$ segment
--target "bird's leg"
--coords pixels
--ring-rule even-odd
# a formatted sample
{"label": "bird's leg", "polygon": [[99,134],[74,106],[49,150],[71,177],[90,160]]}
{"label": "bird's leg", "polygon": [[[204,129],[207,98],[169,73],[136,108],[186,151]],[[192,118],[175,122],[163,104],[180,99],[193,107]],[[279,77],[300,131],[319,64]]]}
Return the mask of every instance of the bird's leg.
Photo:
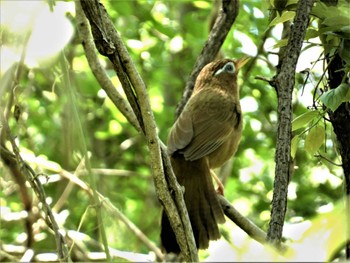
{"label": "bird's leg", "polygon": [[216,191],[219,194],[223,196],[224,196],[224,186],[221,181],[215,173],[214,171],[210,170],[211,175],[215,181],[217,183],[218,187]]}

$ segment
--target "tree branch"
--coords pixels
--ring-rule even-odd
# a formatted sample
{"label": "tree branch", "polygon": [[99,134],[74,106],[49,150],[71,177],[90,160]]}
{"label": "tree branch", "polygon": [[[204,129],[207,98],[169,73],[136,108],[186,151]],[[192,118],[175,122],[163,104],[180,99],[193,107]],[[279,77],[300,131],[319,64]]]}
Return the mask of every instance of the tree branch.
{"label": "tree branch", "polygon": [[[266,245],[267,234],[260,228],[247,218],[240,214],[239,211],[234,208],[230,202],[221,195],[217,194],[218,198],[225,214],[229,219],[233,222],[245,232],[252,238],[263,245]],[[282,244],[281,243],[279,247],[283,252],[287,250],[286,246]],[[277,247],[272,247],[275,248]]]}
{"label": "tree branch", "polygon": [[251,237],[257,241],[262,244],[266,244],[266,233],[257,226],[252,222],[239,213],[231,204],[228,200],[226,200],[223,196],[218,194],[218,198],[225,214],[230,219]]}
{"label": "tree branch", "polygon": [[170,163],[165,151],[160,149],[160,141],[157,135],[156,126],[145,85],[137,71],[120,37],[102,4],[95,0],[82,0],[81,4],[86,16],[89,21],[96,46],[100,53],[108,57],[113,64],[125,92],[147,140],[150,153],[151,165],[153,177],[158,197],[169,217],[170,221],[175,233],[185,261],[198,261],[198,257],[193,235],[183,197],[181,187],[177,183],[174,175],[171,170],[167,169],[167,177],[176,183],[170,186],[175,194],[176,204],[172,199],[164,174],[163,162]]}
{"label": "tree branch", "polygon": [[[98,197],[102,206],[106,209],[106,211],[111,217],[116,218],[123,222],[130,231],[135,234],[135,236],[151,250],[155,253],[158,259],[163,259],[163,255],[159,249],[159,248],[154,245],[152,241],[150,241],[144,233],[131,221],[116,207],[109,201],[109,199],[104,196],[100,193],[96,191]],[[57,170],[52,169],[48,163],[47,167],[53,172],[58,173],[61,177],[66,179],[73,184],[79,187],[83,190],[87,192],[90,196],[94,196],[94,191],[87,184],[74,174],[71,173],[61,168]]]}
{"label": "tree branch", "polygon": [[92,71],[101,88],[105,91],[107,95],[118,109],[126,118],[130,124],[131,124],[135,127],[137,131],[141,132],[141,128],[135,114],[129,103],[119,94],[117,90],[108,76],[106,72],[103,68],[100,62],[96,53],[96,47],[93,41],[88,21],[85,16],[81,8],[80,4],[76,3],[76,16],[78,27],[78,32],[83,45],[87,60]]}
{"label": "tree branch", "polygon": [[282,233],[287,204],[287,195],[290,172],[291,155],[290,154],[292,110],[292,93],[295,81],[295,70],[297,62],[299,56],[309,20],[309,14],[315,0],[306,0],[304,1],[299,1],[297,10],[287,47],[288,52],[286,52],[281,60],[280,66],[274,80],[274,85],[277,91],[278,101],[278,128],[277,135],[275,176],[273,198],[272,203],[271,218],[267,235],[267,240],[277,247],[280,243],[282,238]]}
{"label": "tree branch", "polygon": [[222,0],[222,6],[219,15],[216,20],[214,25],[212,28],[208,38],[200,54],[197,59],[191,74],[188,80],[184,91],[183,96],[177,108],[176,112],[176,116],[179,116],[191,95],[193,90],[196,79],[199,73],[204,66],[214,60],[219,51],[239,12],[239,0]]}

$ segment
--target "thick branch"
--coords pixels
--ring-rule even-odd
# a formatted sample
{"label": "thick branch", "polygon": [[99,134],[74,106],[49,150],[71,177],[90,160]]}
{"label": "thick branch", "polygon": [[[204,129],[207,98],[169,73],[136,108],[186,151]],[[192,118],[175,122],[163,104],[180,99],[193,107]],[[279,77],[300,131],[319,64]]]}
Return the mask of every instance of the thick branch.
{"label": "thick branch", "polygon": [[197,59],[191,74],[187,82],[184,92],[183,96],[177,108],[176,116],[179,116],[191,95],[193,90],[196,79],[199,73],[204,66],[214,60],[220,49],[238,14],[239,10],[239,0],[222,0],[222,7],[213,27],[205,44],[198,58]]}
{"label": "thick branch", "polygon": [[[337,137],[338,145],[342,161],[342,166],[344,175],[345,189],[346,215],[350,221],[350,111],[349,102],[343,102],[333,113],[330,109],[328,112],[334,131]],[[338,53],[331,59],[327,58],[328,63],[329,87],[333,89],[337,88],[342,82],[345,74],[344,67],[344,62]],[[350,260],[350,225],[347,225],[345,228],[347,232],[346,253],[346,258]]]}
{"label": "thick branch", "polygon": [[141,128],[135,115],[129,103],[119,94],[117,90],[108,76],[106,72],[103,68],[100,62],[96,53],[96,49],[91,33],[88,22],[81,8],[80,4],[76,3],[76,15],[78,26],[78,30],[90,68],[91,68],[92,72],[103,90],[104,90],[113,103],[132,125],[139,131],[141,131]]}
{"label": "thick branch", "polygon": [[280,244],[282,236],[283,227],[287,204],[287,194],[289,179],[291,158],[290,154],[291,134],[292,108],[292,93],[295,81],[295,70],[298,59],[309,20],[309,16],[314,0],[307,0],[303,1],[299,1],[295,19],[294,20],[294,25],[291,31],[287,47],[287,51],[281,61],[281,65],[274,82],[278,97],[278,129],[277,133],[276,160],[274,190],[272,204],[271,219],[267,236],[267,240],[274,245]]}
{"label": "thick branch", "polygon": [[[188,261],[198,261],[197,252],[186,208],[183,199],[181,188],[177,183],[171,187],[177,197],[175,204],[170,194],[164,175],[163,159],[169,161],[164,151],[161,152],[160,145],[160,141],[157,135],[156,126],[145,85],[137,71],[120,37],[102,4],[95,0],[82,0],[81,5],[90,23],[91,28],[96,46],[100,53],[108,57],[113,64],[131,105],[137,117],[147,139],[150,155],[152,172],[158,196],[169,216],[170,222],[173,228],[185,260]],[[174,175],[170,172],[167,176],[172,178],[176,181]]]}

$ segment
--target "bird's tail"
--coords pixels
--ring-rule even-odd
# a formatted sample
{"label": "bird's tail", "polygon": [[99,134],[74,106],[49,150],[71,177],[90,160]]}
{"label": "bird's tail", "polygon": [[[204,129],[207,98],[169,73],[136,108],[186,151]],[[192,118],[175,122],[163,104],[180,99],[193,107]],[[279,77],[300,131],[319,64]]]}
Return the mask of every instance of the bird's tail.
{"label": "bird's tail", "polygon": [[[215,240],[220,238],[218,223],[224,223],[225,221],[224,214],[217,197],[212,180],[207,159],[203,158],[193,161],[186,161],[182,154],[174,154],[171,158],[172,167],[179,183],[185,187],[184,198],[191,223],[194,236],[196,243],[198,249],[206,249],[209,245],[209,240]],[[161,237],[162,244],[166,252],[180,253],[179,247],[176,241],[175,235],[172,229],[168,218],[163,210],[162,220]]]}

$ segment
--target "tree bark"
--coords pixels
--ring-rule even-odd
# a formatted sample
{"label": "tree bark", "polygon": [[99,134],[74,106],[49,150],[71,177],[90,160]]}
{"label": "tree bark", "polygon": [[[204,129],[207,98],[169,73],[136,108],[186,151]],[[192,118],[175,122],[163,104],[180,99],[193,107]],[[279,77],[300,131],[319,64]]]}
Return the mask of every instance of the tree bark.
{"label": "tree bark", "polygon": [[[169,218],[185,261],[198,261],[198,256],[191,227],[186,208],[184,203],[182,189],[176,182],[175,176],[170,168],[169,170],[170,163],[163,146],[158,138],[156,126],[147,91],[146,86],[133,63],[129,54],[104,7],[98,0],[81,0],[80,2],[83,10],[90,24],[92,33],[96,47],[101,54],[109,58],[113,65],[131,106],[136,116],[143,133],[146,137],[150,153],[151,167],[155,186],[158,197],[164,208]],[[175,200],[173,200],[169,189],[172,189],[175,196]],[[165,173],[170,185],[168,185],[165,179]]]}
{"label": "tree bark", "polygon": [[[344,174],[345,189],[346,203],[347,222],[350,222],[350,154],[350,102],[343,102],[333,113],[330,109],[328,112],[333,128],[337,138],[339,148],[342,161],[342,166]],[[344,71],[342,70],[344,67],[344,63],[338,53],[331,59],[328,58],[329,65],[328,68],[328,76],[329,74],[328,82],[330,89],[335,89],[341,84],[344,77]],[[347,232],[346,253],[346,258],[350,260],[350,228],[349,224],[345,226]]]}
{"label": "tree bark", "polygon": [[[346,221],[350,222],[350,103],[348,102],[343,102],[334,112],[328,109],[328,114],[336,136],[342,161],[342,166],[344,174],[345,193],[346,213]],[[336,89],[344,80],[350,83],[349,75],[345,77],[345,70],[346,64],[341,57],[339,51],[333,56],[325,54],[328,65],[327,69],[328,73],[328,84],[330,89]],[[345,228],[347,234],[346,238],[347,238],[345,246],[346,259],[350,260],[350,223],[348,223]],[[338,0],[322,0],[327,6],[335,6],[338,4]],[[328,45],[327,40],[321,37],[320,38],[324,45]],[[340,42],[346,40],[340,39]]]}
{"label": "tree bark", "polygon": [[287,195],[290,172],[291,154],[290,156],[291,144],[291,132],[292,110],[292,93],[295,81],[295,70],[297,62],[299,56],[309,20],[309,16],[314,0],[306,0],[304,1],[299,1],[296,14],[287,47],[288,52],[286,52],[281,60],[281,67],[277,68],[278,72],[274,79],[273,84],[276,89],[278,98],[278,128],[277,135],[275,176],[273,198],[272,203],[271,218],[267,235],[267,241],[276,246],[281,243],[284,220],[287,206]]}

